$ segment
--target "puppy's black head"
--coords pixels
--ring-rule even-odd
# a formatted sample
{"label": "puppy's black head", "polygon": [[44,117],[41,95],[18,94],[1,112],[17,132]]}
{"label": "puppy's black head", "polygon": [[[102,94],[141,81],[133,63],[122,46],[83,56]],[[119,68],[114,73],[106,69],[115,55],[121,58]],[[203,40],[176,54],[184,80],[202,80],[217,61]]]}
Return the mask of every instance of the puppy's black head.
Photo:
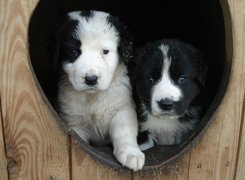
{"label": "puppy's black head", "polygon": [[207,72],[207,67],[204,63],[198,50],[187,44],[171,39],[169,40],[162,40],[145,46],[137,51],[135,58],[129,66],[129,73],[133,87],[134,92],[134,96],[137,96],[136,104],[141,106],[140,109],[148,112],[155,116],[164,115],[176,115],[180,116],[187,111],[193,101],[199,94],[205,83]]}

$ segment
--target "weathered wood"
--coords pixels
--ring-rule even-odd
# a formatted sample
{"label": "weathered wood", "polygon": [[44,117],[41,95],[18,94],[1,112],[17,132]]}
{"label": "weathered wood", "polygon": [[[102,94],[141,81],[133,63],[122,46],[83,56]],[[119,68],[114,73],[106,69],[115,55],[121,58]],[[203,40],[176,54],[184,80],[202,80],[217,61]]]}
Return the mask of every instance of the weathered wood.
{"label": "weathered wood", "polygon": [[[0,105],[0,175],[1,179],[6,180],[8,179],[7,165],[7,161],[5,153],[5,146],[4,142],[3,129],[2,124],[1,107],[1,103]],[[0,100],[1,102],[1,97]]]}
{"label": "weathered wood", "polygon": [[[195,148],[193,150],[191,154],[189,174],[189,179],[210,179],[219,179],[226,180],[233,179],[236,172],[236,165],[237,151],[239,144],[239,136],[242,117],[245,84],[244,73],[245,66],[244,55],[245,50],[244,41],[244,12],[240,10],[245,9],[245,2],[237,0],[228,0],[228,5],[227,2],[222,0],[221,3],[224,11],[228,11],[230,7],[231,19],[227,16],[230,12],[224,12],[226,27],[226,35],[228,59],[232,57],[233,59],[232,64],[232,70],[229,85],[221,106],[219,107],[212,124],[206,132],[199,145]],[[233,32],[231,35],[229,29],[231,21],[232,18],[233,29],[232,27]],[[231,44],[233,44],[233,58],[232,54]],[[233,40],[229,38],[233,35]],[[244,165],[243,167],[239,165],[244,171]]]}
{"label": "weathered wood", "polygon": [[101,180],[116,180],[116,179],[120,180],[131,179],[132,174],[131,171],[127,170],[118,171],[108,167],[95,160],[92,158],[86,153],[79,148],[77,144],[75,144],[72,140],[71,153],[72,163],[71,167],[72,167],[71,171],[71,176],[73,180],[87,179],[91,179],[96,180],[96,179]]}
{"label": "weathered wood", "polygon": [[180,159],[175,162],[174,162],[167,166],[160,169],[155,170],[147,172],[144,172],[140,171],[136,173],[132,174],[135,176],[133,176],[135,180],[147,179],[154,180],[171,180],[175,179],[182,180],[188,180],[188,171],[189,165],[188,167],[189,161],[189,153],[186,154]]}
{"label": "weathered wood", "polygon": [[37,4],[37,0],[27,0],[23,1],[9,0],[0,0],[0,9],[0,60],[1,64],[0,69],[0,86],[3,124],[6,147],[6,154],[8,158],[8,167],[10,179],[31,179],[35,180],[42,179],[62,179],[66,180],[70,178],[69,169],[69,153],[67,135],[61,130],[45,100],[41,95],[40,91],[37,87],[32,70],[29,65],[28,46],[27,40],[28,24],[31,14]]}
{"label": "weathered wood", "polygon": [[[232,104],[234,105],[234,111],[243,111],[242,117],[241,122],[242,120],[241,126],[239,144],[238,152],[237,157],[235,178],[233,179],[241,180],[245,179],[245,122],[244,124],[245,118],[245,95],[244,97],[245,89],[244,91],[245,76],[245,33],[244,29],[245,25],[245,1],[240,1],[238,0],[234,1],[230,0],[230,5],[232,12],[233,16],[234,34],[234,44],[236,52],[235,55],[235,59],[239,61],[237,63],[233,68],[238,77],[240,74],[240,78],[236,80],[239,85],[236,87],[240,89],[241,93],[240,98],[236,104]],[[234,90],[236,89],[235,87]]]}
{"label": "weathered wood", "polygon": [[[213,122],[205,132],[200,141],[191,152],[185,154],[181,160],[174,164],[159,170],[151,172],[141,172],[133,173],[133,177],[131,171],[116,171],[96,161],[79,148],[72,141],[69,145],[70,140],[55,120],[55,118],[46,101],[42,96],[36,85],[36,81],[33,76],[33,73],[29,65],[28,56],[27,34],[28,24],[31,14],[38,0],[27,0],[23,1],[9,0],[0,0],[0,93],[2,108],[0,119],[0,179],[8,179],[7,164],[8,158],[9,179],[112,179],[221,179],[244,179],[245,175],[245,127],[244,118],[245,62],[245,33],[244,29],[245,25],[245,1],[239,0],[228,0],[229,6],[225,11],[230,9],[232,18],[233,30],[233,41],[230,40],[231,34],[227,34],[228,45],[227,49],[231,48],[230,43],[234,46],[232,58],[233,62],[231,78],[228,90],[224,99],[216,114],[213,118]],[[227,3],[227,0],[221,0],[221,3]],[[226,19],[226,23],[231,23],[230,19]],[[225,25],[229,29],[231,25]],[[230,51],[228,57],[232,56]],[[225,12],[226,15],[230,13]],[[4,144],[3,137],[6,144]]]}
{"label": "weathered wood", "polygon": [[[233,179],[242,180],[245,178],[245,122],[244,124],[245,118],[245,111],[243,113],[243,123],[241,127],[240,136],[239,146],[237,158],[236,171],[235,178]],[[245,110],[245,107],[244,105],[243,110]],[[245,103],[245,100],[244,101]]]}

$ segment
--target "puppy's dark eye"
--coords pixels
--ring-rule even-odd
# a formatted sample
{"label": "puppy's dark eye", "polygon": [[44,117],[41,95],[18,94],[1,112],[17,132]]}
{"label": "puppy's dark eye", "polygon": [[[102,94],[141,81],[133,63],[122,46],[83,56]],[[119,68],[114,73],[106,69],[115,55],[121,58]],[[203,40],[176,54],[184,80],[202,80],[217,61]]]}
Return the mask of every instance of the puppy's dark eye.
{"label": "puppy's dark eye", "polygon": [[187,76],[183,75],[181,75],[178,80],[178,83],[181,84],[185,84],[188,80]]}
{"label": "puppy's dark eye", "polygon": [[151,83],[154,83],[154,80],[152,76],[149,76],[148,79]]}
{"label": "puppy's dark eye", "polygon": [[72,59],[76,59],[78,56],[79,58],[79,56],[81,53],[82,52],[78,49],[71,49],[69,53]]}
{"label": "puppy's dark eye", "polygon": [[103,51],[104,56],[105,54],[106,56],[109,52],[109,50],[105,49]]}

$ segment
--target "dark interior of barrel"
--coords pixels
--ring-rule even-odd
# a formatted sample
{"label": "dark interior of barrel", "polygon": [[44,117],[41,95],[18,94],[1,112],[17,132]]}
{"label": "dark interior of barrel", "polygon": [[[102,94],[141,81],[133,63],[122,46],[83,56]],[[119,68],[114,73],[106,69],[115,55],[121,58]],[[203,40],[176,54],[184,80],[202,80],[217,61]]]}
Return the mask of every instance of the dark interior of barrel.
{"label": "dark interior of barrel", "polygon": [[[48,61],[45,55],[44,47],[46,38],[57,18],[60,10],[68,11],[90,9],[106,11],[119,17],[122,22],[128,26],[134,39],[136,47],[143,45],[145,43],[164,38],[176,38],[191,44],[201,50],[208,65],[209,71],[206,87],[209,101],[209,105],[203,118],[193,133],[189,135],[187,139],[179,145],[165,146],[158,146],[146,151],[145,150],[146,158],[145,169],[150,168],[158,167],[175,158],[185,149],[199,136],[219,104],[224,94],[228,82],[229,70],[230,66],[225,56],[225,34],[224,19],[219,1],[217,0],[187,0],[183,1],[177,0],[160,0],[156,1],[138,0],[75,0],[71,1],[61,0],[56,0],[52,1],[46,0],[40,0],[39,4],[34,12],[30,22],[29,32],[30,55],[33,68],[39,82],[45,94],[52,104],[57,91],[56,81],[57,83],[57,78],[53,72],[52,66]],[[71,132],[79,140],[82,148],[97,159],[104,162],[111,167],[118,168],[122,167],[116,161],[112,154],[112,148],[106,147],[95,148],[80,141],[75,132]]]}

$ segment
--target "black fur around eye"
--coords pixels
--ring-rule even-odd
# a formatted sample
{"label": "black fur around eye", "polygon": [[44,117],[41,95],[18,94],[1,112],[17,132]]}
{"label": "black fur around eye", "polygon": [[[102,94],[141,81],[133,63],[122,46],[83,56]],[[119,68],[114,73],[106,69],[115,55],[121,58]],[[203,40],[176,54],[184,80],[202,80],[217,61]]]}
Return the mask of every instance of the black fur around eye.
{"label": "black fur around eye", "polygon": [[105,54],[106,56],[109,52],[109,50],[105,49],[103,51],[104,56]]}
{"label": "black fur around eye", "polygon": [[149,76],[148,79],[151,83],[154,83],[154,80],[152,76]]}
{"label": "black fur around eye", "polygon": [[78,49],[71,49],[69,53],[70,57],[73,59],[75,59],[79,57],[81,53],[82,52]]}
{"label": "black fur around eye", "polygon": [[183,75],[181,75],[178,79],[178,83],[181,85],[186,83],[188,80],[187,76]]}
{"label": "black fur around eye", "polygon": [[74,57],[78,57],[81,53],[82,52],[78,49],[72,49],[70,52],[70,54]]}

